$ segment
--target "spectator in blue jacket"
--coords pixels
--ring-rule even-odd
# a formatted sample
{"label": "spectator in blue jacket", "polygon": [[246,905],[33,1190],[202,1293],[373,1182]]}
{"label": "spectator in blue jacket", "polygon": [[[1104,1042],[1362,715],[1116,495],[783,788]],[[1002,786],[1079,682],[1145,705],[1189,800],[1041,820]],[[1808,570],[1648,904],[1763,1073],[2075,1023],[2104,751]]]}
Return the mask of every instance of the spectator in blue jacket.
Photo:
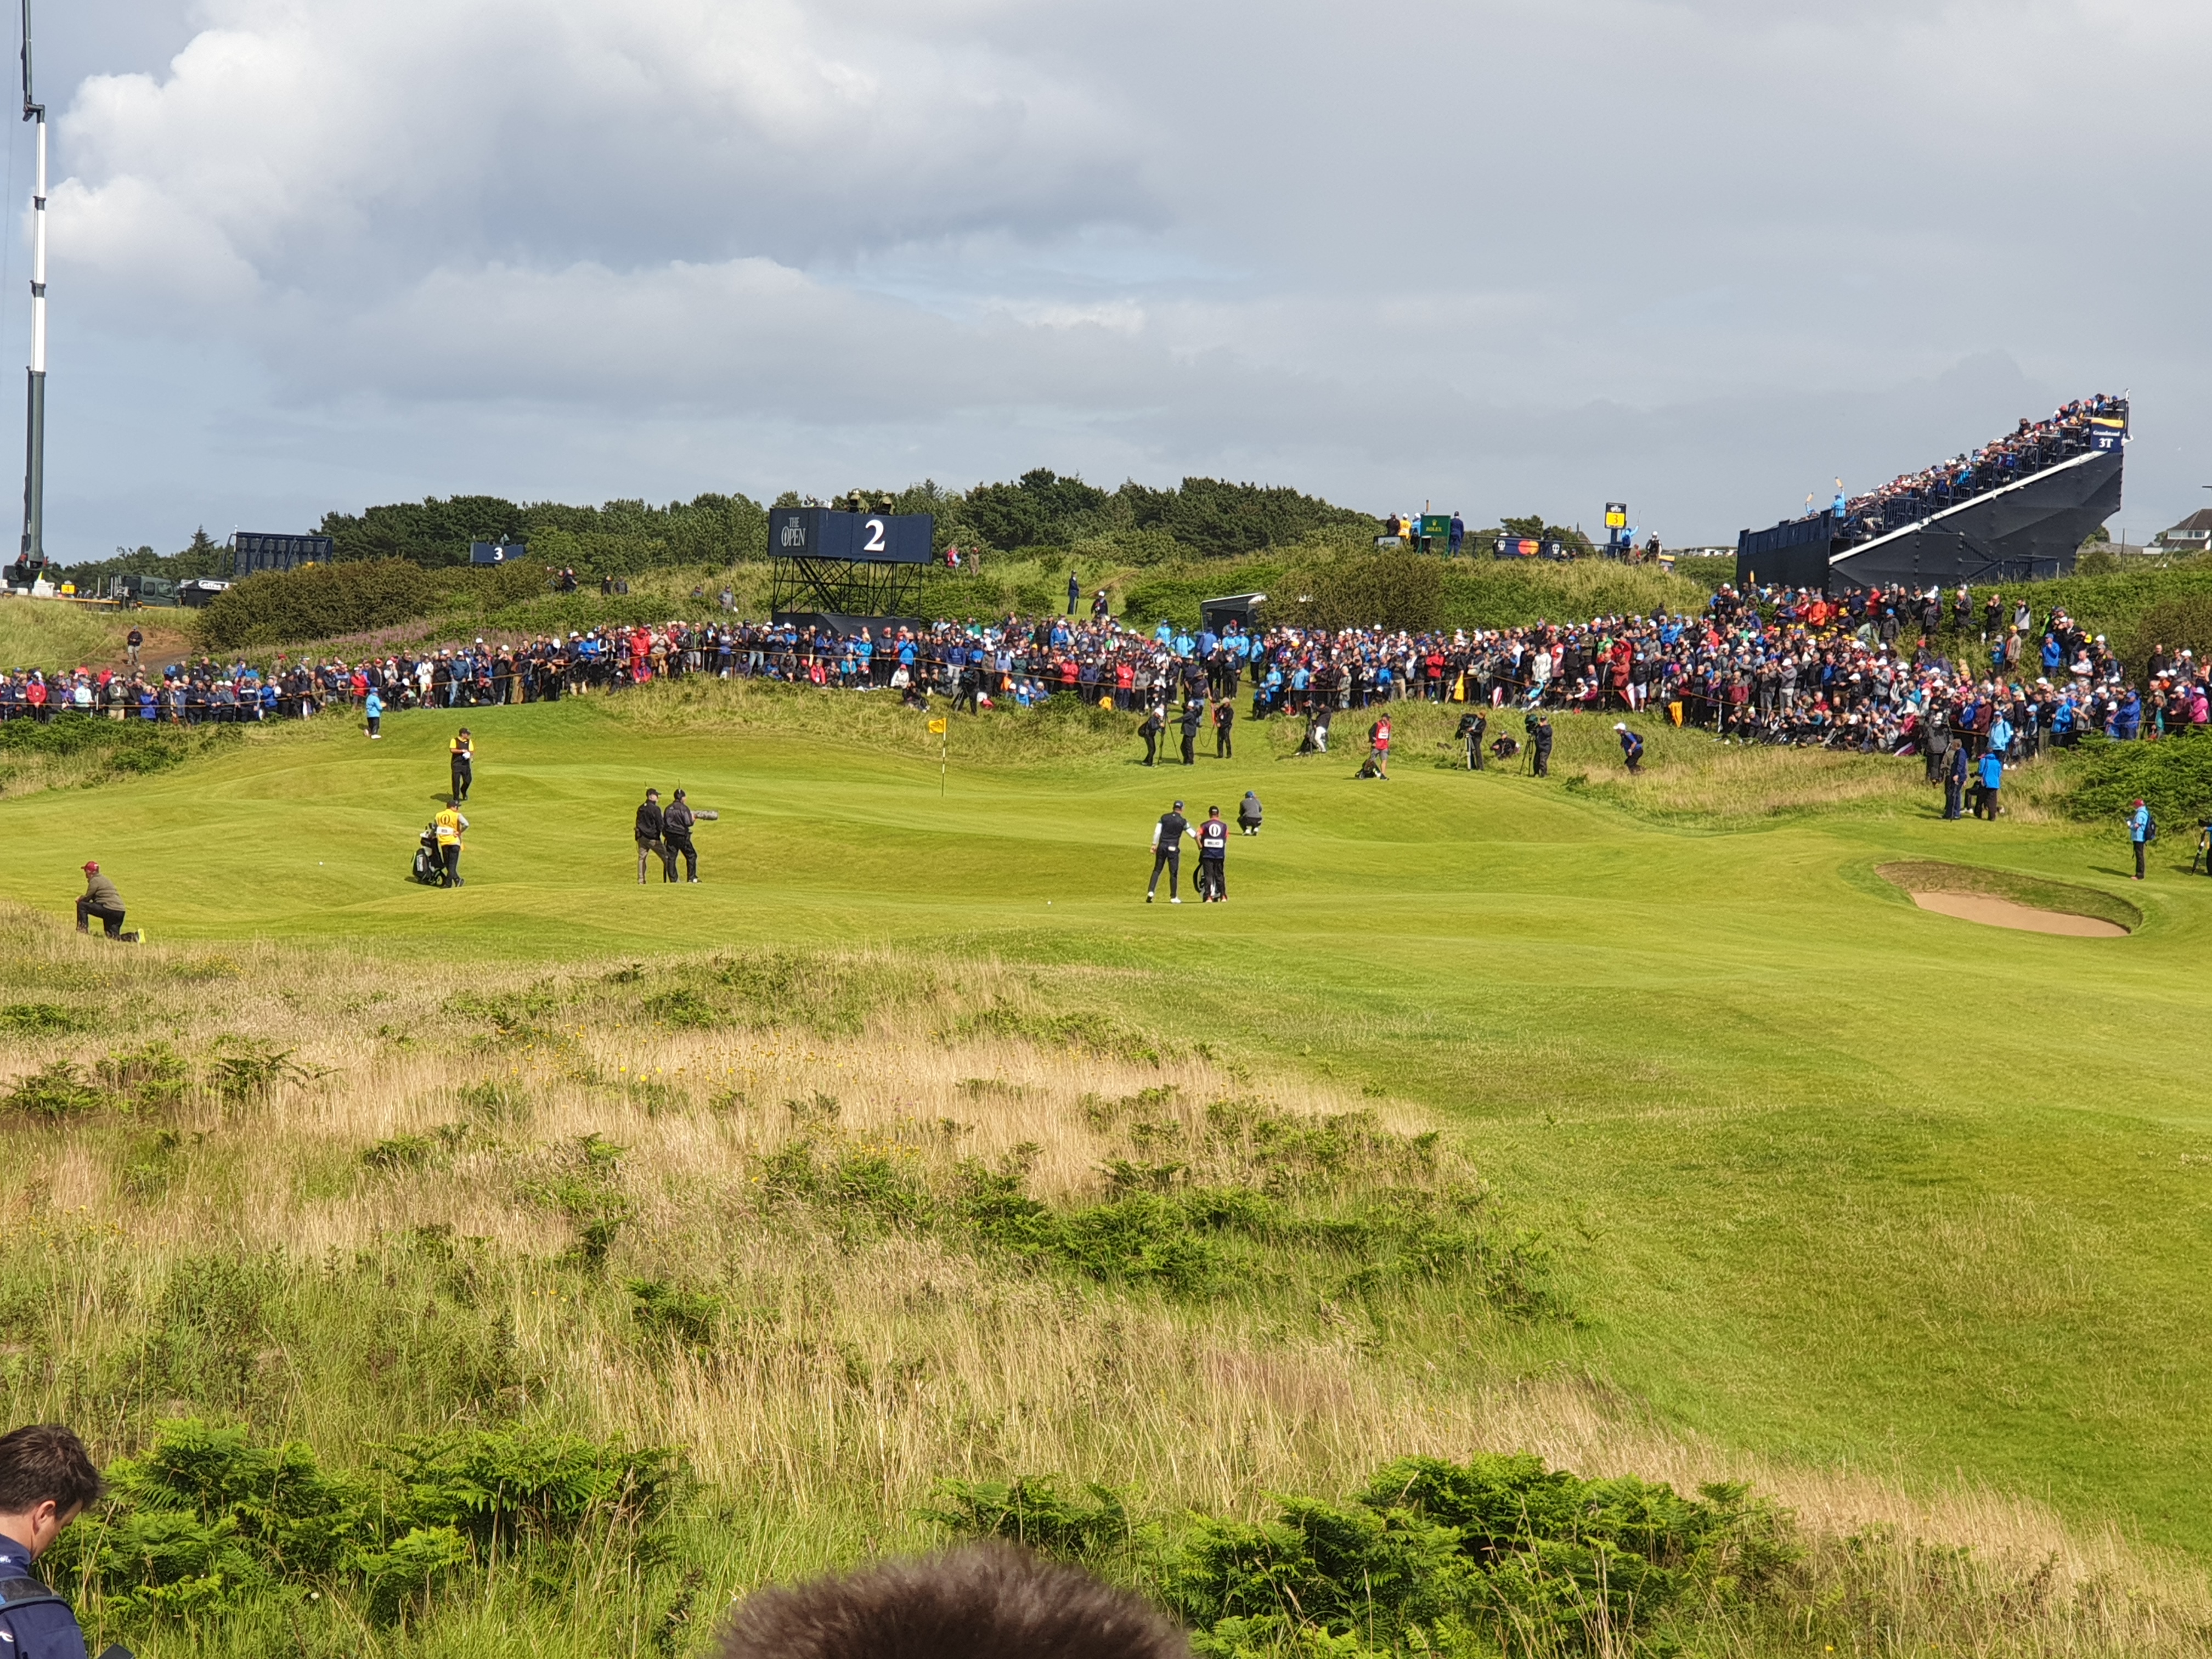
{"label": "spectator in blue jacket", "polygon": [[2152,834],[2152,817],[2143,799],[2136,799],[2129,822],[2135,865],[2134,879],[2145,879],[2147,844]]}
{"label": "spectator in blue jacket", "polygon": [[1982,757],[1979,771],[1980,795],[1976,805],[1976,815],[1994,823],[1998,816],[2004,766],[2002,754],[1993,746]]}
{"label": "spectator in blue jacket", "polygon": [[1623,751],[1626,769],[1632,774],[1638,773],[1644,751],[1644,743],[1640,735],[1633,732],[1623,723],[1616,723],[1614,728]]}

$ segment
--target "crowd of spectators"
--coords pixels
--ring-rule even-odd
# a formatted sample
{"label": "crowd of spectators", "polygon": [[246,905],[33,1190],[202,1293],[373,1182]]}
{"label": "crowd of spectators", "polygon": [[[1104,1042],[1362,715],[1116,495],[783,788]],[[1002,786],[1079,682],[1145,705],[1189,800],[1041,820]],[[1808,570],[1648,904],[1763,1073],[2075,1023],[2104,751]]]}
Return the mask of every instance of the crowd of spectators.
{"label": "crowd of spectators", "polygon": [[148,673],[20,672],[0,678],[0,718],[93,715],[191,725],[307,717],[329,707],[362,708],[373,690],[386,712],[542,702],[698,674],[887,692],[915,704],[939,696],[967,711],[1064,696],[1140,714],[1250,698],[1249,716],[1316,719],[1407,699],[1595,713],[1644,711],[1734,740],[1893,753],[1938,753],[1954,742],[2017,757],[2094,732],[2127,740],[2207,724],[2208,672],[2189,652],[2159,649],[2133,680],[2107,642],[2056,609],[2038,618],[2027,599],[1900,590],[1859,592],[1833,599],[1809,591],[1721,589],[1701,613],[1600,617],[1583,623],[1419,631],[1361,629],[1128,627],[1106,613],[893,629],[844,637],[823,630],[726,617],[385,653],[365,659],[179,662]]}
{"label": "crowd of spectators", "polygon": [[2051,417],[2034,422],[2023,416],[2014,432],[1980,448],[1899,477],[1869,493],[1847,496],[1840,486],[1832,506],[1836,538],[1852,542],[1871,539],[1921,521],[1968,500],[2003,487],[2095,447],[2100,426],[2126,428],[2128,400],[2102,394],[2067,403]]}

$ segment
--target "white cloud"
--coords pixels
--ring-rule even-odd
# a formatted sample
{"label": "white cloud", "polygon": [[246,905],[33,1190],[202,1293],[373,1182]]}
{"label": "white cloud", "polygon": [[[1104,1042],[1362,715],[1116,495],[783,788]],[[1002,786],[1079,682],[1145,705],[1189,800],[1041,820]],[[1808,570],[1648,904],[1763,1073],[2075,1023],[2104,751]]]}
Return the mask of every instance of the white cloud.
{"label": "white cloud", "polygon": [[599,261],[617,266],[746,253],[836,258],[884,241],[1010,223],[1047,233],[1101,218],[1143,216],[1142,143],[1109,94],[1063,82],[975,39],[927,40],[860,26],[781,0],[675,0],[637,6],[596,0],[398,0],[371,9],[323,0],[218,0],[219,21],[189,44],[163,78],[134,75],[88,80],[68,112],[71,148],[88,189],[120,177],[139,181],[149,203],[212,224],[270,282],[313,293],[357,294],[435,264]]}

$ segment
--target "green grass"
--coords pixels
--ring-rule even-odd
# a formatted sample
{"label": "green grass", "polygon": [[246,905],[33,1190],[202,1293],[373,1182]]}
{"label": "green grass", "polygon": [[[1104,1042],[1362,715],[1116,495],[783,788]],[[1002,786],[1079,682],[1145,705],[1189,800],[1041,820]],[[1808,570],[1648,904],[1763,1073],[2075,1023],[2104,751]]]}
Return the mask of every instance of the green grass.
{"label": "green grass", "polygon": [[[0,598],[0,665],[54,669],[109,660],[119,655],[121,641],[131,625],[123,611],[86,607],[56,600]],[[155,617],[165,622],[178,617],[177,611],[154,612]]]}
{"label": "green grass", "polygon": [[[1759,805],[1768,768],[1824,758],[1717,750],[1698,733],[1655,732],[1651,779],[1620,780],[1601,724],[1563,720],[1559,780],[1446,767],[1449,710],[1407,719],[1389,783],[1353,782],[1354,757],[1293,757],[1285,728],[1239,728],[1240,761],[1146,772],[1125,719],[1073,711],[953,721],[945,774],[921,720],[881,701],[693,687],[469,715],[479,756],[463,891],[424,890],[403,877],[444,781],[445,716],[393,714],[374,746],[341,718],[256,734],[148,778],[0,803],[15,857],[0,868],[0,895],[65,915],[79,862],[97,855],[153,936],[234,958],[255,939],[338,948],[366,993],[441,963],[558,973],[728,951],[839,948],[915,966],[983,963],[1060,987],[1103,1044],[1200,1045],[1221,1065],[1411,1102],[1444,1126],[1517,1221],[1544,1238],[1569,1318],[1467,1326],[1415,1319],[1384,1346],[1463,1387],[1575,1376],[1638,1402],[1672,1431],[1808,1468],[1866,1469],[1929,1492],[1961,1480],[2047,1502],[2081,1525],[2115,1523],[2151,1544],[2212,1553],[2200,1474],[2212,1450],[2212,1110],[2203,1096],[2203,962],[2212,937],[2212,882],[2186,877],[2179,837],[2161,842],[2150,883],[2130,883],[2122,838],[2060,822],[1943,823],[1913,763],[1850,763],[1834,795]],[[1983,866],[2131,902],[2142,925],[2126,939],[2066,939],[1983,927],[1916,909],[1875,868],[1899,859]],[[1143,905],[1148,829],[1172,797],[1230,812],[1248,787],[1266,801],[1267,833],[1231,842],[1230,905]],[[643,787],[682,785],[721,819],[700,826],[704,886],[636,886],[629,822]],[[820,991],[799,978],[762,994],[798,1021]],[[720,1016],[662,985],[681,1025]],[[1706,779],[1667,810],[1669,775]],[[1752,785],[1719,788],[1737,756]]]}

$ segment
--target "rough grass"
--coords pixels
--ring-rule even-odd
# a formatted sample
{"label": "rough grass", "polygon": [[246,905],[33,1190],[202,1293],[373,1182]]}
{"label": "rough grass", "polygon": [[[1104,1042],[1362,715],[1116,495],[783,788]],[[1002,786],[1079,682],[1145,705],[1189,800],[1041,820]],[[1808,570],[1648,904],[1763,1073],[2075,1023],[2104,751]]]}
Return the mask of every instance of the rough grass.
{"label": "rough grass", "polygon": [[[1195,1179],[1218,1182],[1255,1170],[1250,1143],[1207,1139],[1215,1101],[1263,1102],[1285,1122],[1368,1124],[1358,1152],[1264,1165],[1271,1192],[1397,1188],[1436,1120],[1408,1104],[1129,1042],[1094,1010],[1114,975],[1014,971],[978,957],[750,953],[528,972],[422,963],[395,981],[339,946],[108,949],[19,915],[8,922],[8,976],[69,1000],[15,1022],[6,1053],[22,1075],[68,1065],[98,1094],[84,1111],[9,1130],[0,1385],[9,1420],[72,1419],[109,1455],[142,1447],[162,1419],[187,1410],[307,1440],[341,1469],[399,1436],[519,1421],[684,1450],[706,1493],[659,1565],[582,1556],[566,1585],[489,1580],[441,1601],[418,1633],[438,1653],[592,1652],[642,1640],[687,1582],[708,1611],[752,1583],[935,1536],[917,1517],[940,1481],[1045,1471],[1133,1490],[1153,1508],[1259,1516],[1282,1492],[1341,1496],[1394,1456],[1523,1449],[1586,1474],[1749,1482],[1796,1511],[1808,1553],[1783,1603],[1711,1613],[1699,1638],[1711,1653],[1936,1653],[2199,1654],[2211,1612],[2199,1573],[1978,1482],[1912,1480],[1899,1469],[1789,1464],[1729,1449],[1584,1374],[1517,1376],[1482,1359],[1511,1322],[1445,1285],[1321,1297],[1296,1282],[1199,1301],[1026,1264],[899,1219],[898,1183],[1019,1165],[1039,1199],[1064,1206],[1108,1197],[1116,1161],[1192,1159]],[[418,1651],[375,1632],[270,1609],[239,1621],[130,1626],[142,1655]],[[842,1198],[819,1208],[764,1191],[802,1144],[840,1158]],[[1480,1180],[1480,1140],[1448,1135],[1419,1179]],[[702,1651],[706,1618],[677,1623],[662,1651]]]}
{"label": "rough grass", "polygon": [[52,789],[93,787],[165,771],[238,739],[240,728],[210,726],[185,729],[132,718],[119,721],[68,714],[45,723],[21,718],[0,725],[0,788],[18,798]]}
{"label": "rough grass", "polygon": [[113,664],[124,659],[123,641],[129,630],[132,613],[78,605],[64,601],[0,597],[0,665],[47,669]]}

